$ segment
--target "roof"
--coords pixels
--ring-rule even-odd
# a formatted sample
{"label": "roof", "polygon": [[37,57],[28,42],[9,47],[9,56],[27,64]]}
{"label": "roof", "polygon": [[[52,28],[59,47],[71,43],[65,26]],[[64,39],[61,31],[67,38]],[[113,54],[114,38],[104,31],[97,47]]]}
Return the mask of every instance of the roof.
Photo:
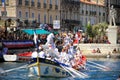
{"label": "roof", "polygon": [[105,6],[105,5],[101,3],[97,3],[96,1],[90,1],[84,0],[80,0],[81,4],[82,3],[93,5],[104,6]]}

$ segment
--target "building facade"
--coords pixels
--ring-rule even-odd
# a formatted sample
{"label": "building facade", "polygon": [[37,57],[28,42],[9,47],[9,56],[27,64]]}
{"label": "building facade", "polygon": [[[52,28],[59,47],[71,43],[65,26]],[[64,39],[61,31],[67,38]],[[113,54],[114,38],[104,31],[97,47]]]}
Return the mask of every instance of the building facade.
{"label": "building facade", "polygon": [[[5,7],[7,14],[4,16],[2,16],[3,14],[2,15],[1,13],[1,18],[5,19],[10,18],[13,20],[19,19],[20,21],[24,23],[25,22],[31,22],[33,21],[38,23],[42,23],[53,24],[53,20],[60,20],[60,0],[4,0],[6,1],[5,3]],[[0,6],[1,10],[3,8],[2,4],[2,0],[0,0],[0,4],[1,8]]]}
{"label": "building facade", "polygon": [[106,22],[106,9],[104,5],[104,3],[99,2],[96,0],[80,0],[80,19],[82,23],[83,26],[87,26],[85,25],[89,23],[88,22],[92,25],[102,22]]}
{"label": "building facade", "polygon": [[68,30],[66,29],[70,30],[74,30],[73,29],[78,27],[79,29],[80,25],[80,11],[79,13],[80,9],[80,1],[78,0],[60,0],[61,2],[61,19],[62,23],[60,24],[63,26],[61,26],[63,30]]}
{"label": "building facade", "polygon": [[[6,19],[11,18],[13,20],[20,19],[17,21],[21,21],[22,27],[23,23],[30,23],[28,24],[32,23],[33,21],[38,23],[45,24],[43,23],[49,24],[53,24],[53,20],[60,20],[61,28],[61,29],[66,30],[72,30],[74,27],[79,26],[80,22],[80,16],[79,18],[80,11],[79,13],[80,9],[80,1],[78,0],[5,0],[5,6],[6,4],[5,8],[6,14],[5,14],[1,12],[2,13],[1,16],[2,19]],[[2,0],[0,0],[0,4],[1,8],[0,6],[1,10],[3,8],[2,5]],[[31,25],[27,25],[29,26]]]}

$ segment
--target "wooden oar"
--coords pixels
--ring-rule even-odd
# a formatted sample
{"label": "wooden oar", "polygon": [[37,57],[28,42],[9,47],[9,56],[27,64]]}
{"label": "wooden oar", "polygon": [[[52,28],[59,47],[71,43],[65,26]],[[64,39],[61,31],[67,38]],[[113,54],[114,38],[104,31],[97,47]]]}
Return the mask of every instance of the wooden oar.
{"label": "wooden oar", "polygon": [[27,68],[27,65],[25,65],[15,68],[7,70],[4,70],[2,73],[10,72],[16,70],[24,68]]}
{"label": "wooden oar", "polygon": [[100,69],[104,71],[106,71],[106,69],[96,66],[90,64],[86,64],[86,65],[96,68]]}
{"label": "wooden oar", "polygon": [[89,76],[79,71],[74,69],[75,68],[67,67],[69,70],[78,75],[83,77],[84,78],[88,77]]}
{"label": "wooden oar", "polygon": [[110,68],[100,64],[90,61],[86,61],[88,62],[96,65],[107,70],[110,70]]}
{"label": "wooden oar", "polygon": [[80,78],[85,78],[89,76],[85,74],[74,69],[70,67],[63,66],[61,65],[65,70],[75,76],[82,77]]}
{"label": "wooden oar", "polygon": [[76,76],[63,66],[61,66],[64,70],[68,72],[72,77],[74,77]]}

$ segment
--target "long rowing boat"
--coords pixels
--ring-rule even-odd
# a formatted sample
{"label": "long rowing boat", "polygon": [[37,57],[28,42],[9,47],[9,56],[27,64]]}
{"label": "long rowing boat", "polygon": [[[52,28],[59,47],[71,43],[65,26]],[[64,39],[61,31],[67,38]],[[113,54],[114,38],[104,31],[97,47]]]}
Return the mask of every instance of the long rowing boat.
{"label": "long rowing boat", "polygon": [[[63,68],[62,67],[60,63],[46,59],[40,58],[39,59],[35,58],[33,59],[32,60],[29,65],[30,66],[28,66],[31,73],[37,76],[50,77],[69,77],[70,75],[70,73]],[[67,65],[63,64],[62,63],[63,66],[68,67]]]}

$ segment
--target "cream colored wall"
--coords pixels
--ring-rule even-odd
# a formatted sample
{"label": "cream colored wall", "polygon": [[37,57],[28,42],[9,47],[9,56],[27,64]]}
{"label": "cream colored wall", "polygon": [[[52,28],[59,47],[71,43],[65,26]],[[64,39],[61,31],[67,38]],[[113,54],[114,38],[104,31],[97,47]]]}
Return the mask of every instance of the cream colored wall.
{"label": "cream colored wall", "polygon": [[[103,13],[107,13],[105,11],[105,7],[101,6],[88,4],[84,3],[81,3],[80,13],[81,11],[80,17],[83,19],[82,22],[84,26],[88,23],[89,20],[93,26],[93,24],[95,24],[106,21],[106,18],[105,20],[106,17],[103,17]],[[90,15],[90,11],[96,11],[96,16],[92,15]],[[88,15],[86,15],[86,11],[88,11]],[[84,14],[82,14],[82,9],[84,12]],[[99,16],[99,11],[101,14],[101,16]],[[104,18],[104,20],[102,19]],[[86,22],[86,20],[87,20],[87,21]]]}
{"label": "cream colored wall", "polygon": [[[55,9],[55,0],[52,0],[52,9],[49,9],[49,5],[50,0],[47,0],[47,8],[45,9],[43,8],[44,0],[40,0],[41,6],[41,7],[39,10],[37,7],[37,1],[39,0],[35,0],[35,7],[30,7],[30,9],[29,8],[25,6],[24,7],[25,1],[25,0],[22,1],[22,5],[20,8],[17,3],[18,3],[18,0],[10,0],[9,5],[10,6],[6,7],[7,12],[7,16],[10,17],[14,17],[19,18],[19,16],[18,14],[20,10],[22,13],[22,18],[19,19],[23,19],[22,20],[26,19],[25,11],[26,12],[28,12],[29,14],[29,9],[30,11],[30,15],[29,19],[31,20],[32,18],[32,13],[34,13],[35,19],[38,19],[38,15],[40,12],[40,19],[41,23],[44,23],[44,14],[46,14],[47,16],[47,20],[46,24],[47,23],[51,22],[48,20],[49,19],[48,16],[51,17],[49,15],[52,15],[53,20],[55,20],[57,14],[59,20],[60,18],[60,11],[59,13],[60,9],[60,0],[58,0],[58,9]],[[31,5],[31,0],[29,0],[30,2]],[[49,10],[49,13],[48,11]]]}

